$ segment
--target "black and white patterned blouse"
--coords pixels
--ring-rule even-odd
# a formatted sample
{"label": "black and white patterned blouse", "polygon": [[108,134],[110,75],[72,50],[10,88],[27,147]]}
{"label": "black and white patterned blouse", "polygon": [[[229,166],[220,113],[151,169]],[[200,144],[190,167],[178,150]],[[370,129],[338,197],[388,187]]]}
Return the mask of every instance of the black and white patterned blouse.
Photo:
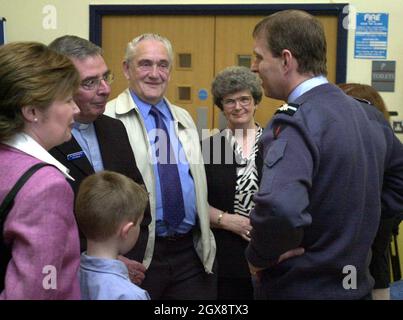
{"label": "black and white patterned blouse", "polygon": [[233,147],[234,148],[235,158],[237,162],[237,174],[235,195],[234,204],[234,213],[249,217],[249,215],[254,206],[253,197],[258,190],[259,185],[258,180],[258,173],[255,161],[256,155],[258,151],[258,146],[257,142],[262,134],[263,130],[257,123],[257,127],[255,135],[255,142],[252,151],[248,157],[244,157],[242,150],[242,146],[238,144],[231,130],[227,130],[227,138]]}

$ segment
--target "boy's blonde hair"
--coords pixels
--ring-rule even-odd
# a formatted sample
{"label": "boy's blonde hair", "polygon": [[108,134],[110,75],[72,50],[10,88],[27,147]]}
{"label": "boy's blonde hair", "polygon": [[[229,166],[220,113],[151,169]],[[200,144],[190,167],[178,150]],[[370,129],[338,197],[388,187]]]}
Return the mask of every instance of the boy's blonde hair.
{"label": "boy's blonde hair", "polygon": [[85,178],[81,184],[76,198],[75,211],[77,221],[80,229],[88,240],[101,241],[106,240],[115,234],[122,223],[126,221],[130,221],[136,224],[143,214],[148,204],[148,194],[143,186],[136,183],[131,179],[119,173],[108,171],[101,171]]}

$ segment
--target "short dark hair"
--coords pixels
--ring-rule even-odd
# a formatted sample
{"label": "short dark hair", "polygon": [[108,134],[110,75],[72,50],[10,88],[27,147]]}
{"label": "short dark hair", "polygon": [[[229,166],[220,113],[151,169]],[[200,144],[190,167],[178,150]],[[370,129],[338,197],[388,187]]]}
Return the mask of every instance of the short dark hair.
{"label": "short dark hair", "polygon": [[75,210],[76,217],[79,227],[87,239],[102,241],[108,239],[116,233],[120,224],[126,220],[137,223],[142,216],[148,204],[148,194],[143,186],[136,183],[131,179],[119,173],[108,171],[101,171],[85,178],[80,185],[76,199]]}
{"label": "short dark hair", "polygon": [[266,39],[267,48],[272,53],[274,57],[279,57],[284,49],[289,50],[298,62],[298,71],[300,74],[311,73],[316,76],[321,75],[327,75],[326,56],[327,47],[325,35],[322,24],[318,19],[304,11],[298,10],[283,10],[275,13],[261,20],[255,27],[253,33],[254,38],[262,36]]}

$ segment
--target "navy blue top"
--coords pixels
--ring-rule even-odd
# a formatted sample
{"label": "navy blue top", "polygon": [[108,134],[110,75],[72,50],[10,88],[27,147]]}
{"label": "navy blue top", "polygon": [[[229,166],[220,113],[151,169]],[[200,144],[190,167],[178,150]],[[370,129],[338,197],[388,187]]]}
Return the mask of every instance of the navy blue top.
{"label": "navy blue top", "polygon": [[259,191],[255,197],[256,206],[251,214],[252,238],[246,252],[248,260],[255,266],[266,267],[283,253],[299,246],[305,248],[305,253],[268,268],[262,274],[262,286],[269,299],[360,299],[369,294],[374,283],[368,269],[371,245],[377,230],[381,213],[392,215],[403,211],[403,147],[380,112],[370,105],[361,103],[345,94],[333,84],[322,84],[304,93],[293,102],[300,105],[295,114],[282,112],[275,115],[261,138],[264,160],[262,180]]}

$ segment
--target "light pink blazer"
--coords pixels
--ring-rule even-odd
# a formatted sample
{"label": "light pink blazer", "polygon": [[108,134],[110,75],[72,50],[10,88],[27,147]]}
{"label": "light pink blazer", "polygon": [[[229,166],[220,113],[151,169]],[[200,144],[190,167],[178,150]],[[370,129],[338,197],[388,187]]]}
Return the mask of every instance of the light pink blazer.
{"label": "light pink blazer", "polygon": [[[74,196],[70,186],[61,172],[54,167],[46,166],[35,173],[17,194],[14,205],[5,223],[3,233],[5,242],[11,244],[12,252],[12,258],[8,264],[5,281],[5,288],[0,295],[0,299],[80,299],[78,272],[80,255],[78,231],[73,212]],[[41,161],[12,147],[0,143],[0,203],[20,176],[30,167]]]}

